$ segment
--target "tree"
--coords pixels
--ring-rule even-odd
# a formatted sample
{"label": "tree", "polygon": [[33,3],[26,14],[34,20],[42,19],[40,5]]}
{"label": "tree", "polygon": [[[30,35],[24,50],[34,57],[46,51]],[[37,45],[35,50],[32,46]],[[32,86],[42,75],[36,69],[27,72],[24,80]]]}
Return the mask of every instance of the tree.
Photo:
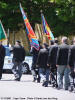
{"label": "tree", "polygon": [[54,32],[55,36],[58,36],[62,34],[63,35],[68,35],[68,33],[75,33],[75,26],[74,28],[75,24],[75,0],[14,0],[16,1],[10,0],[0,0],[0,18],[2,21],[2,22],[6,29],[9,28],[10,28],[11,32],[14,28],[14,30],[19,30],[20,27],[21,29],[21,24],[23,24],[23,21],[21,13],[19,7],[19,5],[20,1],[24,9],[27,14],[27,16],[33,28],[34,28],[36,22],[37,23],[41,23],[40,9],[41,10],[42,10],[50,27],[52,28],[50,29]]}

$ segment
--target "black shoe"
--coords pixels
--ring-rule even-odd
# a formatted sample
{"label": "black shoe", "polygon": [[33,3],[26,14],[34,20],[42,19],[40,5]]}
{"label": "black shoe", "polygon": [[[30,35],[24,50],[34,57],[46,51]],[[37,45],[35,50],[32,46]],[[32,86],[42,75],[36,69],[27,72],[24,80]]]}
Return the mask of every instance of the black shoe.
{"label": "black shoe", "polygon": [[47,82],[50,84],[51,84],[51,81]]}
{"label": "black shoe", "polygon": [[48,85],[42,84],[42,86],[47,87],[48,87]]}
{"label": "black shoe", "polygon": [[48,84],[45,82],[47,81],[43,82],[42,86],[47,87],[48,87]]}
{"label": "black shoe", "polygon": [[65,90],[68,90],[68,87],[66,87]]}
{"label": "black shoe", "polygon": [[40,83],[40,79],[38,77],[37,79],[37,83]]}
{"label": "black shoe", "polygon": [[33,81],[34,82],[38,79],[36,78],[34,78]]}
{"label": "black shoe", "polygon": [[20,78],[16,78],[15,81],[20,81]]}

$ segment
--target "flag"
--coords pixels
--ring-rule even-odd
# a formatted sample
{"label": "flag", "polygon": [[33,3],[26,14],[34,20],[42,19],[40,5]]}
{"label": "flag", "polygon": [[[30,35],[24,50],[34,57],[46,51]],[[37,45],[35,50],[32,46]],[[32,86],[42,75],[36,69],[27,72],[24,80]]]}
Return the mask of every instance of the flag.
{"label": "flag", "polygon": [[6,39],[6,36],[5,31],[1,22],[1,19],[0,21],[0,41],[2,41]]}
{"label": "flag", "polygon": [[50,28],[47,23],[43,14],[41,14],[43,27],[44,34],[47,36],[49,40],[54,40],[54,38],[53,33],[52,33]]}
{"label": "flag", "polygon": [[26,28],[26,29],[30,43],[31,46],[38,50],[39,50],[39,43],[35,34],[30,24],[28,19],[27,18],[25,13],[20,3],[20,8],[24,21]]}

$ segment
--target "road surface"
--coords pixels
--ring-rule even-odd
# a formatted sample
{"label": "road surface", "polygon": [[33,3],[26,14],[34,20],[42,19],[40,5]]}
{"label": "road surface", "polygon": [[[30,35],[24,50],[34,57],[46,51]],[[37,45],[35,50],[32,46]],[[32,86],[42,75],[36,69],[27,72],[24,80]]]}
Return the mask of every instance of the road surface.
{"label": "road surface", "polygon": [[32,75],[23,75],[20,82],[16,81],[14,81],[14,75],[12,74],[3,74],[3,77],[1,81],[0,82],[0,100],[75,100],[75,93],[73,92],[71,92],[63,90],[57,90],[57,89],[52,87],[52,86],[47,87],[43,87],[42,84],[43,83],[32,82]]}

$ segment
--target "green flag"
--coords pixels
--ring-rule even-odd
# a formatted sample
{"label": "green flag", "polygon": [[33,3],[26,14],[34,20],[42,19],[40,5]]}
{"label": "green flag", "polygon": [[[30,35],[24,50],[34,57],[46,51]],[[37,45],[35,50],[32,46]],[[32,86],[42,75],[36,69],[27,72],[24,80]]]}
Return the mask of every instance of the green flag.
{"label": "green flag", "polygon": [[0,20],[0,41],[2,41],[6,39],[6,35],[2,24]]}

